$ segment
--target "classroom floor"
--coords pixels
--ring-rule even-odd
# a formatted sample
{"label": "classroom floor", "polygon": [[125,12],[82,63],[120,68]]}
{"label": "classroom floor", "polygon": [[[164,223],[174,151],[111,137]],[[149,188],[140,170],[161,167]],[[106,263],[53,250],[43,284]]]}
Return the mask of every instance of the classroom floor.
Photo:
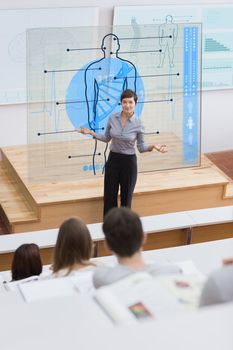
{"label": "classroom floor", "polygon": [[228,176],[233,180],[233,150],[229,150],[227,151],[216,152],[210,153],[206,153],[205,155],[219,168]]}

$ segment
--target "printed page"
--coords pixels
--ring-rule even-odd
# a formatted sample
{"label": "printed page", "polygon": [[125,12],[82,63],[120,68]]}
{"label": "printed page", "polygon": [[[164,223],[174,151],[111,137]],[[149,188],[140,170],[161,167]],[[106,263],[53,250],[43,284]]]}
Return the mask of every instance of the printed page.
{"label": "printed page", "polygon": [[158,281],[160,282],[162,286],[166,288],[172,295],[176,297],[177,301],[184,305],[188,308],[193,309],[198,308],[200,295],[206,278],[200,273],[193,274],[189,274],[181,274],[177,275],[161,276],[157,277]]}
{"label": "printed page", "polygon": [[116,323],[126,323],[138,321],[145,321],[165,318],[169,316],[174,317],[179,313],[185,312],[186,309],[183,304],[179,303],[175,295],[174,295],[155,278],[146,272],[136,273],[111,285],[100,288],[96,293],[95,297],[105,310]]}

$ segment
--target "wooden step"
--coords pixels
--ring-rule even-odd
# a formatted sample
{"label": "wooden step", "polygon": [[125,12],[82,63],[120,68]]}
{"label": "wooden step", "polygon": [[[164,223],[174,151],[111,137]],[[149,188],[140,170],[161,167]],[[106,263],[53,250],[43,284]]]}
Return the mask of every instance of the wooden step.
{"label": "wooden step", "polygon": [[[30,205],[30,206],[34,211],[37,215],[39,215],[38,208],[38,206],[35,200],[27,187],[24,179],[22,179],[22,175],[16,170],[18,165],[19,167],[20,165],[21,158],[19,157],[19,159],[15,158],[17,159],[16,165],[14,161],[12,164],[12,162],[5,153],[3,149],[1,149],[2,161],[5,168],[9,177],[16,182],[21,191],[24,195],[24,196]],[[18,153],[16,152],[16,156],[17,154],[19,155],[19,151]],[[27,165],[26,163],[26,167],[27,169]]]}
{"label": "wooden step", "polygon": [[0,162],[0,184],[1,182],[0,191],[0,215],[9,232],[14,232],[14,224],[34,222],[38,221],[38,216],[33,209],[27,199],[22,192],[20,185],[17,182],[9,173],[3,162]]}
{"label": "wooden step", "polygon": [[226,189],[225,187],[224,199],[231,198],[233,198],[233,182],[229,182],[231,183],[227,184]]}

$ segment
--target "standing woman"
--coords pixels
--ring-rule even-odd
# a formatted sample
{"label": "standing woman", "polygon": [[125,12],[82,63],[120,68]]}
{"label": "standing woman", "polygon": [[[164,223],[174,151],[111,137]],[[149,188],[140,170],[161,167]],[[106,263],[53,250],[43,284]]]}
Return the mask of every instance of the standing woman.
{"label": "standing woman", "polygon": [[120,185],[121,206],[123,206],[131,208],[132,197],[137,178],[137,161],[135,151],[135,142],[140,153],[152,151],[154,149],[159,152],[163,153],[166,152],[165,145],[146,145],[144,141],[144,128],[142,125],[140,120],[135,116],[134,111],[137,100],[138,99],[136,93],[131,90],[125,90],[122,94],[120,99],[121,101],[122,111],[110,115],[106,128],[105,134],[97,134],[92,130],[84,128],[81,128],[81,133],[85,135],[90,135],[99,140],[108,143],[111,139],[110,152],[105,168],[104,189],[104,216],[113,207],[117,207],[117,200],[119,187]]}

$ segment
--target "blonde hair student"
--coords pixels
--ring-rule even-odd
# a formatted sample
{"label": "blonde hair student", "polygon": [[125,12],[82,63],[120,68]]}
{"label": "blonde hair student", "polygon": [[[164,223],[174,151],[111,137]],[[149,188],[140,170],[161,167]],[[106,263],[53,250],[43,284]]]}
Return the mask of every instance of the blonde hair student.
{"label": "blonde hair student", "polygon": [[60,227],[54,251],[53,261],[52,268],[54,277],[60,277],[69,275],[77,272],[81,270],[93,268],[96,266],[89,260],[92,256],[93,248],[93,244],[90,233],[85,223],[81,219],[77,217],[73,217],[63,222]]}

